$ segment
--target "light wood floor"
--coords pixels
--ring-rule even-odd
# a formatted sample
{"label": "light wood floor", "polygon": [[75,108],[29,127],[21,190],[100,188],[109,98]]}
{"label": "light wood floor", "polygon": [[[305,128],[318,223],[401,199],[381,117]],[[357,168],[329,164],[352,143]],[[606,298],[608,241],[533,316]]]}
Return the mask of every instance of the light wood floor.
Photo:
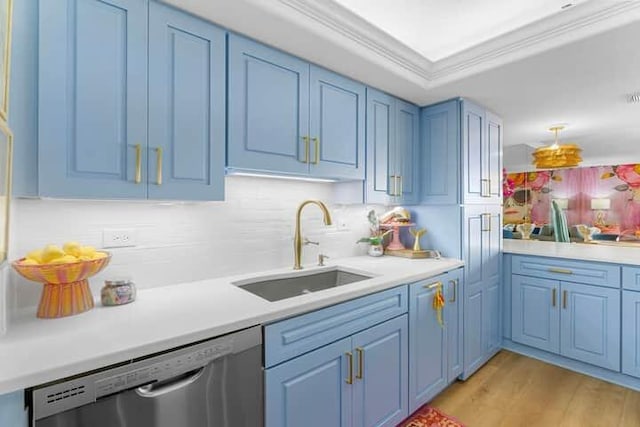
{"label": "light wood floor", "polygon": [[469,427],[515,427],[520,426],[561,427],[597,427],[640,426],[640,393],[533,359],[503,350],[465,382],[457,382],[432,401],[431,405],[456,418]]}

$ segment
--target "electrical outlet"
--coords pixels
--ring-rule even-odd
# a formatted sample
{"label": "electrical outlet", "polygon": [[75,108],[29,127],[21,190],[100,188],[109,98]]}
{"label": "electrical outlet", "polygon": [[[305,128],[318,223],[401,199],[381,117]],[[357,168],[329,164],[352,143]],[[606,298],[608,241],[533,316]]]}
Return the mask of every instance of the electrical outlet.
{"label": "electrical outlet", "polygon": [[108,248],[129,247],[136,246],[136,229],[103,229],[103,247]]}

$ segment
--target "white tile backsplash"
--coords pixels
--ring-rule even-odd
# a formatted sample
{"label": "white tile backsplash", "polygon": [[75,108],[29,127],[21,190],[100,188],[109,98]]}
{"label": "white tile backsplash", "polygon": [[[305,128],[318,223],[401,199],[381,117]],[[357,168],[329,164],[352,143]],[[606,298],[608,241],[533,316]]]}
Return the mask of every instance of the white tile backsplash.
{"label": "white tile backsplash", "polygon": [[[366,253],[366,246],[355,244],[356,240],[368,233],[367,212],[374,208],[379,214],[384,208],[380,206],[350,205],[333,205],[333,184],[265,178],[232,176],[226,178],[226,202],[182,203],[14,199],[9,257],[15,259],[34,249],[50,243],[59,245],[72,239],[86,245],[102,247],[102,233],[105,228],[134,228],[137,233],[137,247],[112,249],[112,263],[105,271],[91,280],[93,292],[96,296],[104,279],[115,276],[130,276],[140,288],[145,288],[282,267],[293,264],[293,237],[295,214],[298,204],[306,199],[320,199],[329,205],[333,218],[333,226],[323,226],[321,211],[315,206],[307,206],[303,215],[303,235],[320,243],[320,249],[311,245],[303,248],[303,264],[315,263],[319,251],[335,258]],[[17,309],[37,305],[41,286],[21,279],[12,271],[6,287],[6,304],[10,314]]]}

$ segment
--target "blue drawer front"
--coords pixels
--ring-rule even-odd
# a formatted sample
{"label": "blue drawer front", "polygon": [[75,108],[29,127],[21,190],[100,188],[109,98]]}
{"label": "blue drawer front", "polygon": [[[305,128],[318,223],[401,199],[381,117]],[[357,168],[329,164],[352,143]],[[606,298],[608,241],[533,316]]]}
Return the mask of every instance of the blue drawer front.
{"label": "blue drawer front", "polygon": [[640,267],[634,267],[622,266],[622,287],[625,289],[640,291]]}
{"label": "blue drawer front", "polygon": [[265,326],[265,367],[270,367],[364,329],[407,312],[408,306],[406,285],[395,288],[357,299]]}
{"label": "blue drawer front", "polygon": [[533,257],[521,256],[512,256],[512,273],[542,278],[554,279],[569,282],[574,282],[616,288],[620,287],[621,278],[620,267],[612,264],[591,262],[571,261],[554,258]]}

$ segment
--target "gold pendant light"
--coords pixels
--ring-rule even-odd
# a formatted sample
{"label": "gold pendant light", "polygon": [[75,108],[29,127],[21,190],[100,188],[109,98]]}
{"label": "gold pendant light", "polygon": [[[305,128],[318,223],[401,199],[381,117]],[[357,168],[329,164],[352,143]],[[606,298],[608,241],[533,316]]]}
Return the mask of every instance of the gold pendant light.
{"label": "gold pendant light", "polygon": [[548,169],[570,167],[576,167],[582,160],[580,153],[582,151],[576,144],[564,144],[560,145],[558,142],[558,131],[564,129],[564,126],[555,126],[548,129],[555,133],[555,140],[554,144],[536,149],[533,154],[534,159],[533,164],[540,169]]}

